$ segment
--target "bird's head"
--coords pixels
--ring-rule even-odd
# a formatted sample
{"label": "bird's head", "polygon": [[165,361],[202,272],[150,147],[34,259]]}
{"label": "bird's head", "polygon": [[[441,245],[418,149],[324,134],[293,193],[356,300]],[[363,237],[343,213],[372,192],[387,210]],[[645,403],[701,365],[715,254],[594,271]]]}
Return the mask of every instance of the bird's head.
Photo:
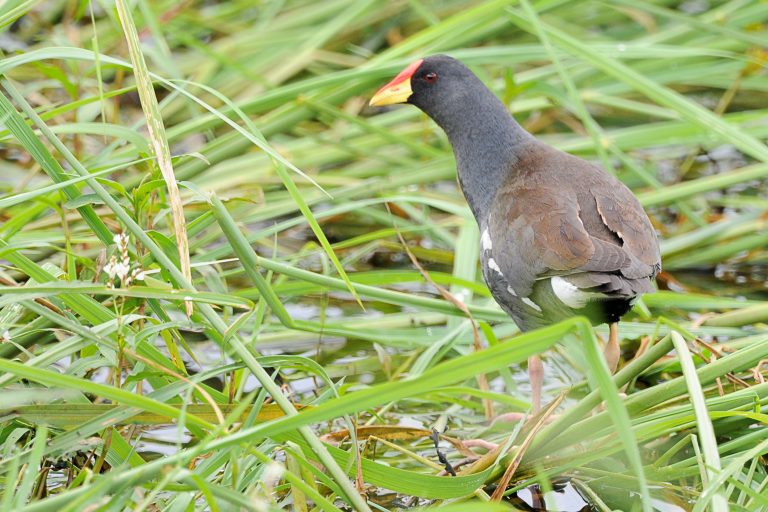
{"label": "bird's head", "polygon": [[479,85],[479,81],[471,71],[459,61],[445,55],[435,55],[413,62],[404,69],[391,81],[379,90],[370,101],[371,106],[382,106],[403,103],[413,104],[429,115],[433,115],[446,106],[454,105]]}

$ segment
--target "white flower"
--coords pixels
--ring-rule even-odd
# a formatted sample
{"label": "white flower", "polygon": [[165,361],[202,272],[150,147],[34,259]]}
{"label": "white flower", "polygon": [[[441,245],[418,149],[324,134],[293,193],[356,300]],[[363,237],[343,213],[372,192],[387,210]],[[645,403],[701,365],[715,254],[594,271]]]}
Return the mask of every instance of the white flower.
{"label": "white flower", "polygon": [[122,248],[122,247],[126,247],[128,243],[128,236],[124,233],[118,233],[113,236],[113,240],[115,244]]}
{"label": "white flower", "polygon": [[117,247],[116,253],[111,256],[109,262],[104,266],[103,270],[109,277],[108,287],[112,288],[118,280],[122,286],[129,286],[133,280],[139,281],[143,281],[145,277],[143,269],[139,266],[132,268],[128,244],[129,240],[127,233],[118,233],[113,236],[113,240]]}
{"label": "white flower", "polygon": [[112,279],[117,278],[122,281],[127,277],[130,271],[130,264],[123,262],[118,262],[113,256],[109,263],[105,264],[104,270],[109,276]]}
{"label": "white flower", "polygon": [[116,275],[116,260],[113,256],[107,264],[105,264],[103,271],[108,275],[110,279],[114,279]]}

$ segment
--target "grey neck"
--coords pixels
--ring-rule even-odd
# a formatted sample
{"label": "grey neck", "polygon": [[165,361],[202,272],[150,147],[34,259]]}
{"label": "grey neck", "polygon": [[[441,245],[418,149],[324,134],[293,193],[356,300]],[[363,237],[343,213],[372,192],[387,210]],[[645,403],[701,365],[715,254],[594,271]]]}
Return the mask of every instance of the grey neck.
{"label": "grey neck", "polygon": [[516,122],[502,102],[488,88],[473,88],[473,96],[454,103],[450,110],[441,110],[428,113],[446,133],[452,146],[457,163],[458,177],[462,190],[475,217],[479,224],[483,224],[487,218],[490,207],[497,191],[507,176],[515,169],[518,159],[528,144],[536,140]]}

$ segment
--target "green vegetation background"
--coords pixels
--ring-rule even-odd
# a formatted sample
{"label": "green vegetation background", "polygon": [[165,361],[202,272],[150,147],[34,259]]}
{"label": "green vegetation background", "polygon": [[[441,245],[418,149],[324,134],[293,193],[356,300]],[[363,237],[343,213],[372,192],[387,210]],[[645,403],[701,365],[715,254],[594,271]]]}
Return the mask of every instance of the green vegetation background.
{"label": "green vegetation background", "polygon": [[[0,152],[0,510],[383,510],[421,506],[472,511],[521,506],[515,492],[536,485],[545,491],[567,480],[596,510],[768,510],[765,358],[768,354],[766,283],[768,137],[768,3],[759,0],[699,1],[372,1],[69,1],[8,0],[0,8]],[[457,187],[451,150],[442,132],[415,108],[370,109],[366,99],[412,59],[443,51],[463,60],[507,103],[520,122],[544,141],[605,166],[635,191],[661,235],[664,271],[659,292],[645,297],[621,326],[624,365],[614,377],[606,371],[595,332],[579,318],[522,336],[493,302],[478,272],[476,226]],[[547,416],[521,424],[530,400],[523,362],[537,352],[545,353]],[[433,426],[446,432],[439,445],[459,474],[445,477],[429,433]],[[502,505],[489,501],[497,486],[510,483]],[[516,421],[490,422],[499,413]]]}

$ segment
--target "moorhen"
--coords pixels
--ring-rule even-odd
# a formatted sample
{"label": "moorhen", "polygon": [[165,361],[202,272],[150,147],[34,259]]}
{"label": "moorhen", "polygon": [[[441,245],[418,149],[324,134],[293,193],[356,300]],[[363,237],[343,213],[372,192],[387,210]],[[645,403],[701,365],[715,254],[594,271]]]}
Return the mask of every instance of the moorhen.
{"label": "moorhen", "polygon": [[[406,102],[415,105],[435,121],[447,134],[455,155],[460,186],[481,231],[481,262],[484,278],[494,298],[524,332],[577,315],[585,315],[593,324],[610,323],[610,334],[605,353],[611,371],[615,371],[619,356],[618,321],[632,306],[641,294],[654,291],[652,281],[661,269],[660,254],[656,234],[645,212],[630,190],[617,179],[587,161],[560,151],[536,139],[516,122],[502,102],[460,61],[444,55],[435,55],[413,62],[369,100],[374,107]],[[540,406],[542,369],[540,360],[536,357],[529,360],[535,410]]]}

